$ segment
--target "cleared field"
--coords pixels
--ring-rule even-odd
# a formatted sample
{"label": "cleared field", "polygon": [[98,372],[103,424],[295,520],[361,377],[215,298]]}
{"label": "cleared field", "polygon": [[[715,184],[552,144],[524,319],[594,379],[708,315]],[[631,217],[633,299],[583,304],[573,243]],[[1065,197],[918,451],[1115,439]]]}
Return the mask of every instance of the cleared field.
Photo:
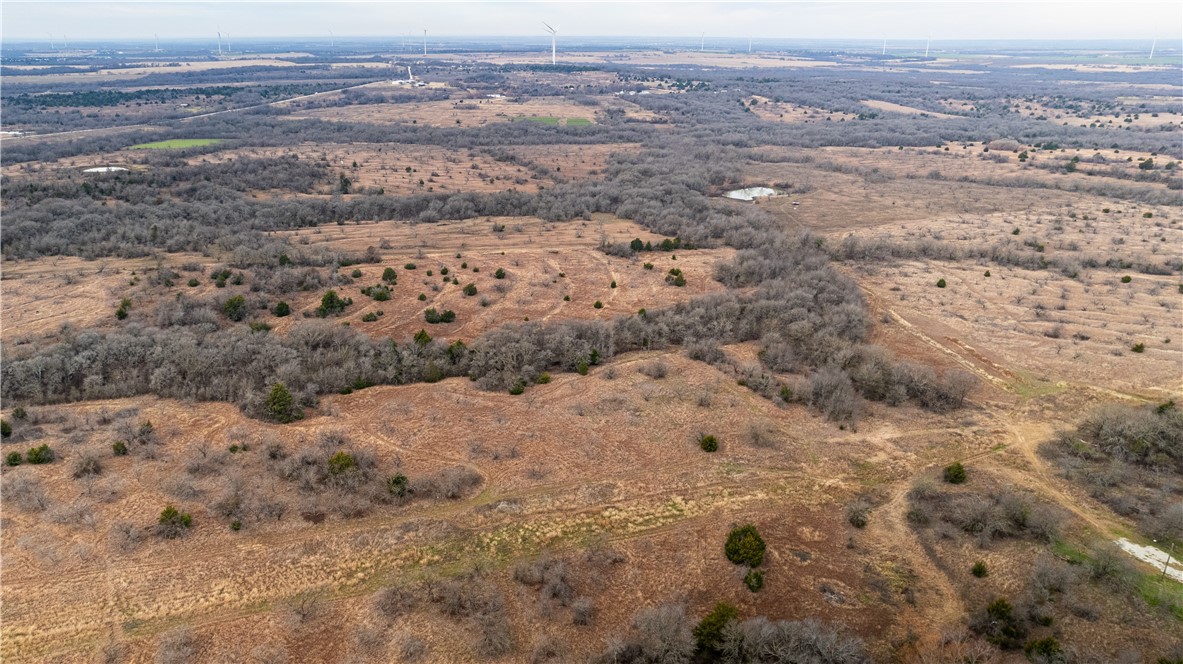
{"label": "cleared field", "polygon": [[[521,158],[515,161],[495,158],[490,150],[474,149],[463,151],[428,145],[351,143],[346,145],[336,144],[302,145],[278,148],[244,148],[204,154],[190,159],[190,163],[219,162],[245,157],[271,157],[292,156],[320,162],[329,168],[350,178],[355,192],[366,188],[383,191],[389,195],[411,195],[421,193],[458,191],[495,192],[513,188],[522,191],[531,191],[576,177],[595,177],[601,173],[613,153],[636,151],[636,144],[606,144],[592,145],[560,144],[544,146],[509,146],[497,149],[497,155],[512,155]],[[58,163],[71,168],[90,162],[70,159]]]}
{"label": "cleared field", "polygon": [[753,96],[755,104],[750,106],[752,112],[763,120],[779,122],[800,122],[804,123],[813,122],[853,120],[858,116],[846,113],[798,105],[786,102],[777,102],[761,96]]}
{"label": "cleared field", "polygon": [[[638,309],[658,307],[723,288],[712,276],[715,263],[734,254],[730,249],[642,253],[632,260],[607,256],[596,248],[602,240],[627,243],[634,238],[656,242],[663,239],[627,221],[600,214],[593,221],[550,224],[534,218],[496,218],[416,225],[393,222],[327,227],[291,233],[297,244],[323,244],[360,253],[368,247],[385,244],[382,264],[351,267],[362,272],[353,285],[338,289],[342,296],[353,297],[354,303],[341,319],[374,337],[410,338],[418,329],[426,329],[434,336],[468,341],[508,321],[604,319],[635,313]],[[321,292],[298,294],[290,303],[295,315],[271,322],[280,333],[298,323],[301,312],[312,312],[319,304]],[[373,301],[360,293],[360,288],[378,284],[386,266],[398,271],[398,282],[389,301]],[[428,325],[423,318],[426,308],[456,312],[454,323]],[[678,288],[665,281],[669,269],[682,269],[688,285]],[[384,312],[375,322],[362,322],[365,313]],[[467,297],[461,289],[472,283],[478,294]],[[499,268],[507,273],[502,280],[493,276]],[[644,262],[652,262],[653,269],[644,269]]]}
{"label": "cleared field", "polygon": [[223,139],[213,138],[199,138],[197,139],[172,139],[139,144],[131,146],[130,149],[179,149],[195,147],[201,147],[221,143]]}
{"label": "cleared field", "polygon": [[[308,117],[330,120],[355,121],[382,123],[412,123],[438,127],[477,126],[493,123],[538,118],[534,121],[556,124],[563,118],[572,126],[571,120],[593,122],[599,109],[597,106],[583,106],[563,98],[544,98],[517,99],[504,98],[465,99],[393,104],[363,104],[341,107],[298,111],[289,117],[299,118]],[[600,104],[611,104],[613,100],[605,99]]]}
{"label": "cleared field", "polygon": [[921,115],[922,114],[944,119],[950,119],[958,116],[932,111],[928,111],[880,100],[863,100],[862,103],[867,106],[883,111],[893,113],[910,114]]}

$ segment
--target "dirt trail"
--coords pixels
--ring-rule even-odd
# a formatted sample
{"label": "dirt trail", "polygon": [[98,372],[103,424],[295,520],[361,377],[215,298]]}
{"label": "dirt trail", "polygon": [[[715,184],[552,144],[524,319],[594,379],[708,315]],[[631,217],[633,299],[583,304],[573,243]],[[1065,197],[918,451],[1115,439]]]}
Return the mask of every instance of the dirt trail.
{"label": "dirt trail", "polygon": [[[1004,464],[995,464],[994,469],[1005,475],[1017,486],[1026,487],[1051,500],[1086,523],[1101,536],[1111,538],[1117,533],[1130,529],[1117,518],[1064,488],[1064,483],[1038,454],[1038,445],[1054,436],[1055,427],[1052,423],[1026,418],[1017,408],[1001,403],[982,400],[976,403],[992,415],[1009,431],[1011,442],[1010,446],[986,452],[978,456],[987,456],[1001,452],[1012,447],[1022,455],[1026,468],[1014,468]],[[943,344],[930,336],[888,306],[882,308],[904,330],[927,345],[939,351],[1001,390],[1014,393],[1015,384],[1004,375],[1013,373],[989,361],[960,340],[950,340],[956,348]],[[1092,385],[1074,386],[1073,389],[1089,390],[1111,398],[1144,401],[1141,397],[1122,393]],[[973,356],[974,360],[966,359],[959,348]],[[998,370],[1001,376],[986,370],[983,366]]]}

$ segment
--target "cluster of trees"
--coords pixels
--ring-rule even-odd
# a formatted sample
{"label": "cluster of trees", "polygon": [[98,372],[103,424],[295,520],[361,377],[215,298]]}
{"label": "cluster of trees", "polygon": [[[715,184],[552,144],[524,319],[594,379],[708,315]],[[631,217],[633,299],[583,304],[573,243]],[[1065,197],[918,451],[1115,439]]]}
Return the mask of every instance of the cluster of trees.
{"label": "cluster of trees", "polygon": [[1093,497],[1103,502],[1120,514],[1134,520],[1146,532],[1164,541],[1183,539],[1183,412],[1172,400],[1162,404],[1139,407],[1115,406],[1103,407],[1087,417],[1073,430],[1063,432],[1040,447],[1040,453],[1058,465],[1068,479],[1085,487]]}
{"label": "cluster of trees", "polygon": [[654,662],[669,664],[688,664],[693,661],[710,661],[728,664],[788,664],[802,662],[814,664],[863,664],[871,661],[861,640],[814,620],[796,621],[774,621],[762,616],[740,620],[738,609],[722,603],[696,625],[683,604],[664,604],[640,609],[633,618],[631,631],[624,636],[611,639],[608,649],[592,661],[617,664],[642,664]]}

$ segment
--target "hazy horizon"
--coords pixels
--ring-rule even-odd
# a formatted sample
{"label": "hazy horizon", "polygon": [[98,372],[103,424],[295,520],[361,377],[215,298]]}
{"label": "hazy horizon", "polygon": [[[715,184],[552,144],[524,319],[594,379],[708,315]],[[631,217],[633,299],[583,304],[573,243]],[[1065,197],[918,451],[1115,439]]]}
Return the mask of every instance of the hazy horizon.
{"label": "hazy horizon", "polygon": [[558,28],[560,38],[651,38],[682,39],[859,40],[1010,41],[1180,39],[1183,22],[1183,4],[1172,2],[787,2],[584,2],[570,3],[489,1],[475,2],[31,2],[11,1],[3,3],[3,40],[24,42],[66,38],[75,42],[147,39],[156,33],[162,41],[210,38],[219,30],[242,39],[299,39],[333,34],[340,39],[398,38],[427,31],[438,39],[483,37],[544,38],[543,20]]}

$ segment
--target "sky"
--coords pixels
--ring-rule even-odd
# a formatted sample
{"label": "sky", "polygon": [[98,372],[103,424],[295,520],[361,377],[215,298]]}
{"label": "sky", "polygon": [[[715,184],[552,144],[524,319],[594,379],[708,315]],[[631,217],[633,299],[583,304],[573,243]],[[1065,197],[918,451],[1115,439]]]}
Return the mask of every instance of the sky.
{"label": "sky", "polygon": [[940,1],[918,2],[867,1],[802,2],[508,2],[493,0],[458,2],[239,1],[195,2],[144,0],[139,2],[4,0],[0,7],[3,40],[48,40],[51,34],[72,40],[149,39],[155,32],[162,40],[211,36],[217,29],[242,37],[308,37],[332,32],[338,37],[396,36],[425,29],[438,36],[543,36],[542,20],[556,27],[560,36],[665,36],[754,38],[957,39],[1180,39],[1183,34],[1183,2],[1049,1],[1045,0],[976,2]]}

